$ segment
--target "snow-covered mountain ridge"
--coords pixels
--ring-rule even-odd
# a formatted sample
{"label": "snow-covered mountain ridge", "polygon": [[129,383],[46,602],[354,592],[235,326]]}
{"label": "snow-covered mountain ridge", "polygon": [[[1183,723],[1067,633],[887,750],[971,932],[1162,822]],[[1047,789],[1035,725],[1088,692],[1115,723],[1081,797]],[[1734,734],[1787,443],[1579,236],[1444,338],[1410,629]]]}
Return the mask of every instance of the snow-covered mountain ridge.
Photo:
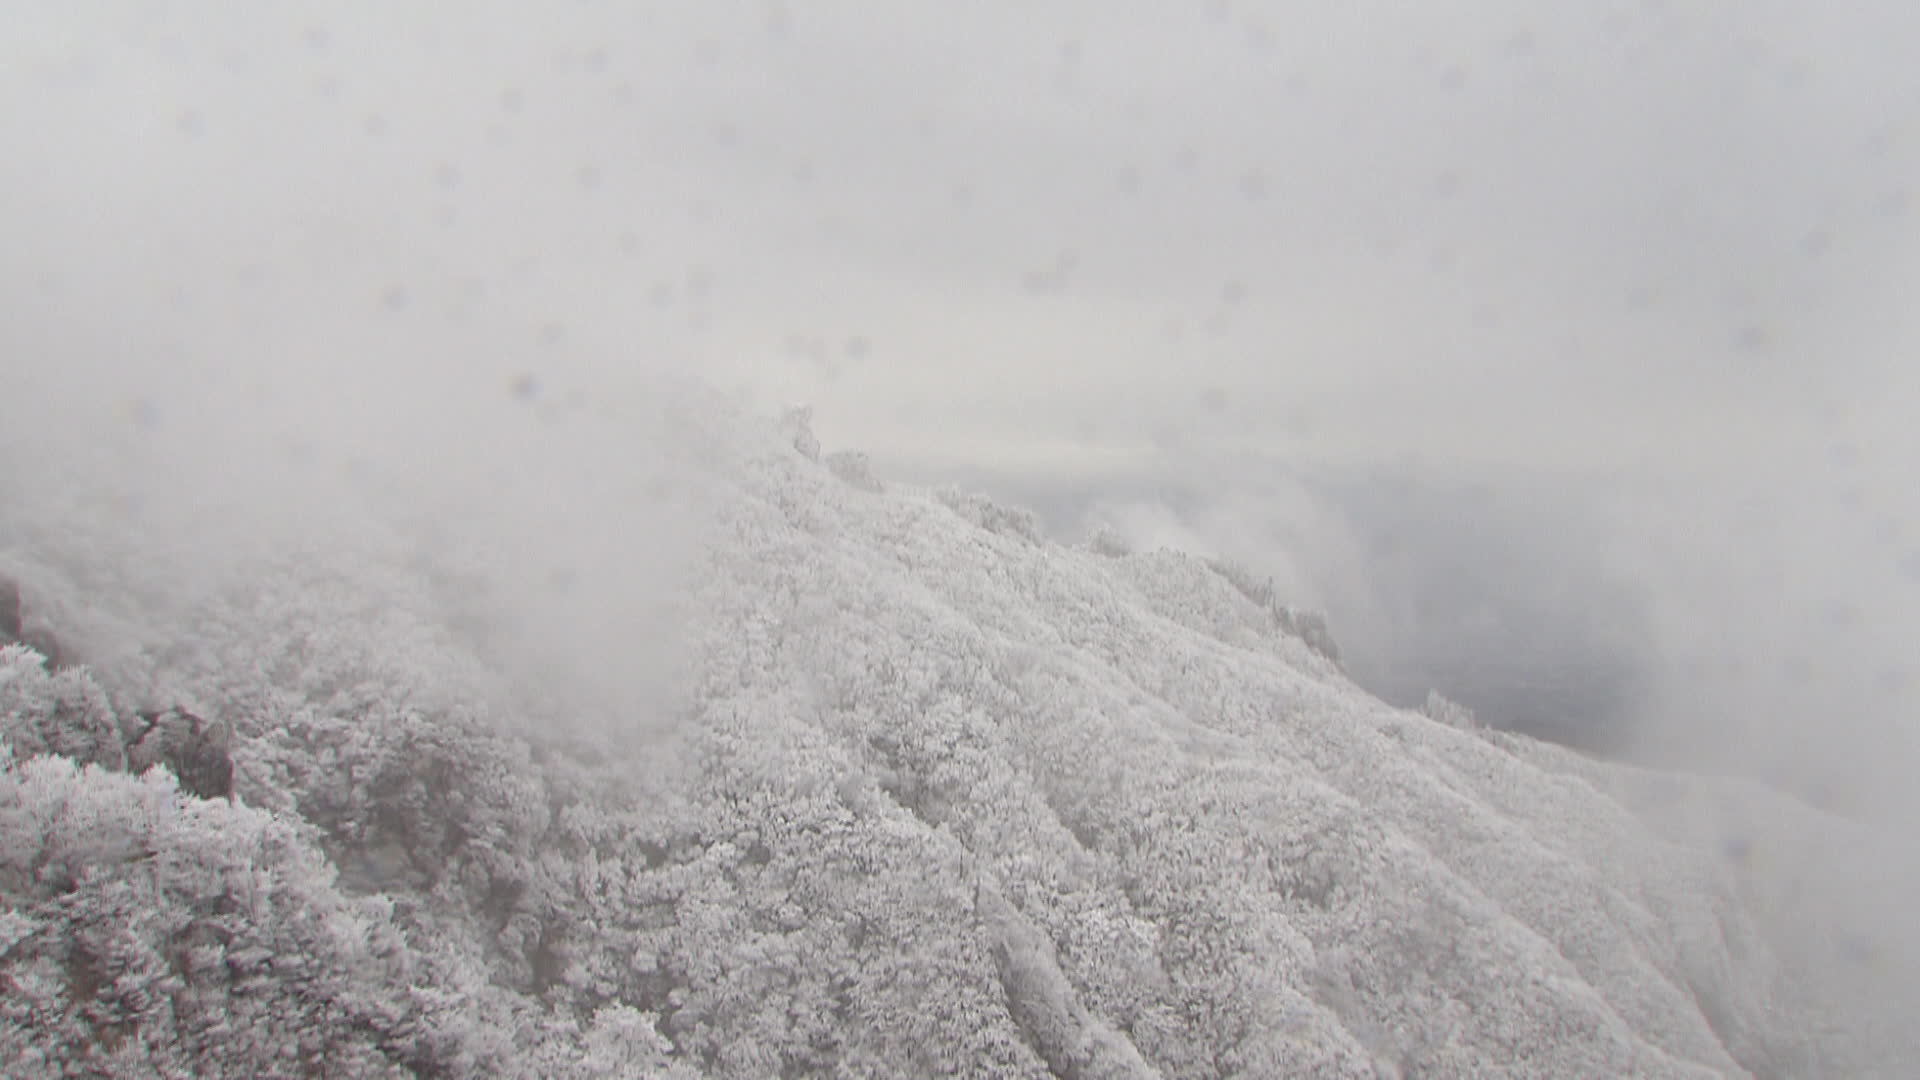
{"label": "snow-covered mountain ridge", "polygon": [[[10,534],[3,567],[95,634],[93,668],[48,673],[25,648],[0,653],[0,701],[12,754],[0,783],[1,1053],[19,1075],[1548,1077],[1907,1076],[1920,1047],[1910,1023],[1917,941],[1911,858],[1890,838],[1745,783],[1629,770],[1518,737],[1449,725],[1372,700],[1283,611],[1220,568],[1181,553],[1053,544],[1021,513],[963,493],[889,486],[794,429],[743,436],[693,481],[714,513],[673,614],[694,678],[630,715],[605,691],[570,700],[517,686],[516,638],[489,633],[489,589],[514,571],[470,552],[457,575],[391,537],[264,558],[183,609],[88,593],[58,535]],[[234,724],[235,804],[178,794],[163,771],[126,777],[107,746],[87,771],[36,753],[56,731],[163,691]]]}

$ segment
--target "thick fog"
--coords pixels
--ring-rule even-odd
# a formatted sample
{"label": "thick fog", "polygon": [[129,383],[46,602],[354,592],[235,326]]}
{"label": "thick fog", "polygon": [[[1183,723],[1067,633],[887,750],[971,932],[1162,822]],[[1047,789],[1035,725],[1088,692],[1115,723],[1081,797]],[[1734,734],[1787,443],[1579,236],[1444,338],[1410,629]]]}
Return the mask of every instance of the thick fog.
{"label": "thick fog", "polygon": [[1888,811],[1919,760],[1913,644],[1920,636],[1920,510],[1906,477],[1917,452],[1920,74],[1909,58],[1920,11],[1903,3],[1473,4],[1011,3],[888,5],[821,3],[15,5],[0,50],[2,492],[122,499],[131,542],[206,554],[216,534],[314,538],[346,503],[392,507],[528,568],[514,623],[543,663],[602,673],[613,696],[672,652],[662,582],[697,544],[697,511],[659,508],[662,381],[696,376],[766,409],[807,401],[828,445],[868,450],[891,479],[969,482],[1035,505],[1066,536],[1097,526],[1236,558],[1330,615],[1353,674],[1395,700],[1438,686],[1500,722],[1611,753],[1767,775],[1835,808]]}

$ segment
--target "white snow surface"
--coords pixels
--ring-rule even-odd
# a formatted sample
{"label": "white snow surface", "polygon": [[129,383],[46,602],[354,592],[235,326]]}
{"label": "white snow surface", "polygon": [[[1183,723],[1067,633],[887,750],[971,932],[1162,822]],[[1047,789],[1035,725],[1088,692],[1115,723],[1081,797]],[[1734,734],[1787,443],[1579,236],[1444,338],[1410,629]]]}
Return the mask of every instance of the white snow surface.
{"label": "white snow surface", "polygon": [[[623,721],[647,738],[608,738],[621,709],[617,680],[549,709],[598,710],[594,721],[515,714],[502,654],[515,648],[464,631],[433,578],[381,541],[248,588],[247,602],[203,601],[189,643],[127,628],[155,615],[86,595],[80,574],[13,532],[3,566],[65,598],[70,628],[94,630],[98,678],[123,708],[159,687],[214,712],[247,701],[239,755],[241,801],[330,829],[306,794],[293,732],[468,709],[489,740],[539,747],[554,726],[645,791],[561,798],[551,811],[515,809],[494,834],[468,828],[491,862],[541,866],[529,896],[499,929],[460,907],[456,888],[379,870],[387,848],[327,846],[342,887],[417,901],[416,945],[439,933],[479,956],[507,938],[562,940],[557,973],[513,991],[542,1008],[580,1010],[585,1062],[606,1031],[643,1032],[651,1074],[1072,1077],[1909,1077],[1920,1057],[1913,845],[1747,782],[1624,768],[1509,734],[1449,725],[1378,702],[1206,560],[1171,551],[1064,546],[1042,536],[1028,514],[959,492],[884,484],[856,457],[820,457],[802,417],[756,428],[724,452],[706,449],[688,484],[711,515],[671,611],[692,676]],[[525,749],[499,753],[501,805],[539,805]],[[302,665],[259,658],[300,635]],[[516,857],[516,827],[547,837]],[[593,664],[617,664],[618,648],[595,647]],[[112,556],[102,542],[83,545],[90,560]]]}
{"label": "white snow surface", "polygon": [[[1910,1014],[1919,955],[1910,846],[1751,783],[1624,768],[1515,735],[1453,728],[1373,699],[1201,559],[1167,550],[1114,555],[1037,540],[1016,511],[984,514],[951,493],[844,483],[802,453],[756,460],[719,565],[703,710],[769,724],[794,751],[790,784],[820,767],[801,747],[832,748],[833,779],[880,786],[875,802],[923,846],[929,864],[958,859],[985,895],[1005,896],[1065,976],[1060,987],[1100,1030],[1130,1034],[1141,1060],[1184,1075],[1183,1018],[1232,1012],[1237,1039],[1205,1047],[1213,1061],[1192,1075],[1623,1076],[1906,1076],[1920,1056]],[[976,900],[955,915],[991,923]]]}

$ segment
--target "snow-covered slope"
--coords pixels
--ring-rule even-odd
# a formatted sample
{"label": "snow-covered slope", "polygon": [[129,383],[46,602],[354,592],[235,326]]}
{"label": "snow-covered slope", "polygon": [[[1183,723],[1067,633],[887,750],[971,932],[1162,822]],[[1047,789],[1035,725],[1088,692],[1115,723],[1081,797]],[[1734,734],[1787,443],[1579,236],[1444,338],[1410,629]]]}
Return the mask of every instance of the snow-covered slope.
{"label": "snow-covered slope", "polygon": [[[104,553],[45,529],[0,535],[9,570],[93,647],[95,670],[46,674],[23,648],[0,653],[0,705],[14,756],[0,785],[1,1054],[48,1075],[95,1066],[126,1075],[539,1075],[1231,1077],[1897,1077],[1917,1061],[1912,855],[1893,840],[1747,784],[1637,771],[1385,706],[1355,687],[1288,614],[1229,570],[1176,552],[1064,547],[1044,539],[1027,516],[970,495],[884,486],[854,456],[821,457],[805,431],[756,431],[722,452],[701,452],[702,553],[671,606],[692,681],[624,706],[612,681],[577,699],[542,694],[512,662],[519,643],[488,630],[487,586],[513,571],[469,550],[460,577],[391,536],[254,560],[222,586],[160,601],[89,590],[72,552]],[[46,734],[163,692],[235,724],[238,805],[173,794],[163,774],[124,778],[109,747],[90,772],[30,753],[61,744]],[[619,666],[618,642],[592,650],[595,667]],[[277,1036],[231,1038],[251,1017]]]}

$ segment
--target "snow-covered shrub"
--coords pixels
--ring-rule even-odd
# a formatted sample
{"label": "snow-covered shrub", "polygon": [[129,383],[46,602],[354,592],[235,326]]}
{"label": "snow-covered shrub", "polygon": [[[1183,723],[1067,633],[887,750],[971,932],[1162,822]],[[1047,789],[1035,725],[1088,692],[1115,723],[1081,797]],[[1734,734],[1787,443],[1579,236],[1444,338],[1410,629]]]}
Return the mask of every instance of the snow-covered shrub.
{"label": "snow-covered shrub", "polygon": [[812,429],[813,408],[809,405],[800,405],[789,408],[780,418],[780,430],[792,447],[808,460],[820,460],[821,444]]}
{"label": "snow-covered shrub", "polygon": [[1095,553],[1104,557],[1115,558],[1123,557],[1133,553],[1133,547],[1117,529],[1103,524],[1095,529],[1086,542],[1088,548]]}
{"label": "snow-covered shrub", "polygon": [[659,1033],[654,1016],[624,1005],[609,1005],[596,1011],[582,1035],[586,1053],[574,1068],[574,1074],[584,1080],[657,1078],[661,1080],[692,1080],[699,1075],[691,1066],[669,1061],[674,1046]]}
{"label": "snow-covered shrub", "polygon": [[59,754],[82,764],[96,764],[115,769],[122,767],[126,758],[110,700],[85,669],[69,668],[49,674],[37,653],[23,645],[0,646],[0,733],[19,759],[44,754]]}
{"label": "snow-covered shrub", "polygon": [[869,455],[863,452],[842,450],[827,454],[824,459],[827,466],[838,479],[856,489],[876,493],[884,491],[884,485],[873,473]]}
{"label": "snow-covered shrub", "polygon": [[1316,652],[1337,665],[1340,661],[1341,654],[1328,626],[1326,616],[1320,612],[1283,606],[1276,614],[1282,628],[1298,637]]}
{"label": "snow-covered shrub", "polygon": [[997,534],[1016,537],[1030,544],[1041,545],[1046,541],[1036,514],[1023,508],[1011,508],[997,503],[984,494],[968,492],[956,487],[948,486],[938,490],[935,497],[969,523]]}
{"label": "snow-covered shrub", "polygon": [[1207,561],[1209,566],[1251,602],[1269,613],[1276,624],[1287,633],[1299,638],[1316,652],[1337,665],[1340,660],[1340,651],[1330,631],[1324,614],[1291,606],[1280,598],[1270,577],[1262,579],[1242,565],[1231,560],[1216,558]]}
{"label": "snow-covered shrub", "polygon": [[1256,606],[1269,610],[1276,610],[1281,604],[1270,576],[1263,579],[1241,564],[1232,560],[1221,558],[1207,559],[1207,565]]}
{"label": "snow-covered shrub", "polygon": [[0,983],[0,1054],[12,1075],[264,1077],[297,1076],[456,1076],[464,1072],[456,1002],[433,996],[380,899],[349,900],[334,887],[332,869],[295,826],[250,808],[182,797],[162,770],[136,777],[49,756],[20,762],[0,750]]}
{"label": "snow-covered shrub", "polygon": [[275,784],[290,794],[300,815],[321,829],[324,847],[339,863],[346,884],[357,891],[382,891],[429,900],[440,913],[489,930],[488,961],[503,984],[526,990],[542,990],[560,979],[565,960],[553,952],[551,905],[538,888],[537,864],[551,817],[548,795],[524,745],[469,722],[375,709],[354,718],[309,714],[292,716],[266,740],[259,753]]}
{"label": "snow-covered shrub", "polygon": [[1160,1073],[1147,1063],[1126,1036],[1084,1008],[1055,957],[1053,944],[992,889],[981,889],[976,905],[989,934],[1000,978],[1012,1014],[1026,1038],[1056,1076],[1069,1080],[1118,1080],[1158,1078]]}
{"label": "snow-covered shrub", "polygon": [[1466,730],[1473,730],[1480,727],[1476,714],[1469,708],[1445,697],[1436,690],[1430,690],[1422,708],[1422,713],[1430,719],[1449,726]]}

